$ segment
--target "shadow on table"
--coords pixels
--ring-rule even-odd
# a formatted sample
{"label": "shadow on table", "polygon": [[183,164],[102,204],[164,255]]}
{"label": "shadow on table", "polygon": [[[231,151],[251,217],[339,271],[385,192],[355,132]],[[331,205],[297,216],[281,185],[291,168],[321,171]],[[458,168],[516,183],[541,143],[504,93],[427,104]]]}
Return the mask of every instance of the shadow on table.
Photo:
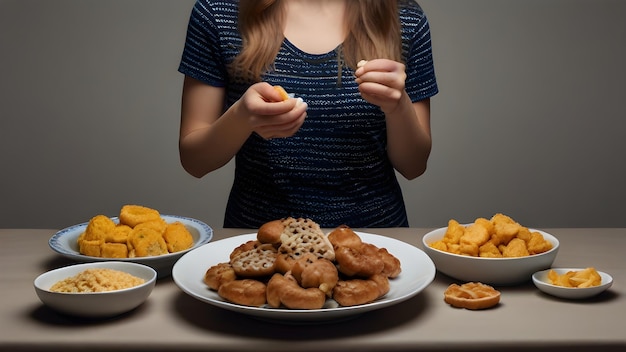
{"label": "shadow on table", "polygon": [[[174,308],[181,318],[198,328],[228,334],[249,337],[270,338],[282,340],[290,340],[319,339],[321,335],[327,338],[344,338],[350,336],[358,336],[393,328],[417,319],[429,309],[426,304],[428,292],[423,290],[420,294],[396,305],[333,321],[309,322],[295,321],[281,321],[267,320],[231,311],[202,302],[181,292],[175,299]],[[302,329],[303,324],[307,329]]]}

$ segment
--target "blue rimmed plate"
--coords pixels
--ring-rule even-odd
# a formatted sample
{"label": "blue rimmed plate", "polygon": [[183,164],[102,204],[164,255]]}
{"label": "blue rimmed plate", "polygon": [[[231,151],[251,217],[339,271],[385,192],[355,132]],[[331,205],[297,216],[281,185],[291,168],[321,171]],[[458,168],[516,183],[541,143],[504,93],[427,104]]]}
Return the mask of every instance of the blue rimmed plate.
{"label": "blue rimmed plate", "polygon": [[[169,223],[177,221],[183,223],[190,232],[194,240],[194,245],[189,249],[182,251],[158,256],[148,257],[124,258],[115,258],[114,261],[126,261],[138,263],[150,266],[157,271],[159,277],[167,276],[171,274],[172,267],[177,260],[186,253],[203,245],[211,241],[213,234],[212,228],[205,223],[195,219],[181,216],[171,215],[160,215],[164,220]],[[61,230],[54,234],[49,241],[49,246],[56,252],[68,258],[82,262],[111,261],[111,258],[94,257],[80,254],[77,241],[78,238],[86,229],[88,222],[74,225]],[[119,220],[117,217],[110,218],[118,224]]]}

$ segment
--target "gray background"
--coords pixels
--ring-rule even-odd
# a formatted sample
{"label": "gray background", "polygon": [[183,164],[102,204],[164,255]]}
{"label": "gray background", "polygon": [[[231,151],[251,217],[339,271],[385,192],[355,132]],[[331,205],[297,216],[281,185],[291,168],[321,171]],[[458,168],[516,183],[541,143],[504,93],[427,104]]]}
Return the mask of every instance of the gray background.
{"label": "gray background", "polygon": [[[436,68],[441,93],[432,100],[433,151],[427,173],[414,181],[402,181],[412,227],[443,227],[451,217],[464,222],[502,212],[531,227],[626,227],[625,133],[626,31],[626,0],[421,0],[431,23]],[[163,214],[176,214],[198,218],[220,228],[233,169],[232,164],[199,180],[187,175],[180,166],[177,149],[181,78],[177,70],[192,0],[111,0],[103,1],[59,0],[0,0],[0,227],[59,228],[86,221],[95,214],[116,215],[123,204],[136,203],[158,208]]]}

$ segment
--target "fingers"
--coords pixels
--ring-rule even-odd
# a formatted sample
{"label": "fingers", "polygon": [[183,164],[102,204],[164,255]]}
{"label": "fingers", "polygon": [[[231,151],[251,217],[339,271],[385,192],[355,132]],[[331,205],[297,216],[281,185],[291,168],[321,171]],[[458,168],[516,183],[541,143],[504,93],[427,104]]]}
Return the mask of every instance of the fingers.
{"label": "fingers", "polygon": [[242,98],[247,111],[248,121],[253,131],[266,139],[287,137],[291,136],[297,132],[306,118],[306,112],[308,105],[300,98],[289,98],[285,100],[280,91],[266,83],[258,83],[251,87]]}

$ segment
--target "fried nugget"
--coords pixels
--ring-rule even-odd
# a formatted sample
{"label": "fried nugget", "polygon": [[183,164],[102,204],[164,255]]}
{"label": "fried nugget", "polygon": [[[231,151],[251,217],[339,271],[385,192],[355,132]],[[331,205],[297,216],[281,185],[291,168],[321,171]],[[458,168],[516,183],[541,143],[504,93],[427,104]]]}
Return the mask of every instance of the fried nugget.
{"label": "fried nugget", "polygon": [[167,245],[168,251],[171,253],[177,252],[188,249],[192,247],[194,242],[191,234],[184,224],[178,221],[167,225],[163,234],[164,239]]}
{"label": "fried nugget", "polygon": [[552,249],[552,244],[544,238],[542,234],[538,232],[532,232],[530,238],[527,242],[528,251],[531,255],[536,254],[542,253]]}
{"label": "fried nugget", "polygon": [[442,240],[448,244],[458,244],[465,231],[465,227],[453,219],[449,220],[447,229],[445,234]]}
{"label": "fried nugget", "polygon": [[86,240],[91,241],[97,240],[103,242],[109,233],[113,232],[116,225],[114,221],[110,218],[104,215],[97,215],[89,220],[86,228],[84,237],[82,239]]}
{"label": "fried nugget", "polygon": [[506,246],[502,252],[502,257],[521,257],[528,256],[529,254],[525,241],[518,238],[513,238]]}
{"label": "fried nugget", "polygon": [[134,228],[129,235],[128,241],[129,257],[138,257],[155,256],[164,254],[168,254],[167,246],[161,233],[154,229],[149,227],[143,227],[139,226]]}
{"label": "fried nugget", "polygon": [[109,233],[106,235],[105,242],[108,243],[120,243],[126,245],[128,239],[128,235],[131,233],[132,228],[126,225],[119,224]]}
{"label": "fried nugget", "polygon": [[101,246],[101,257],[108,258],[128,258],[128,246],[124,243],[103,243]]}
{"label": "fried nugget", "polygon": [[120,223],[127,225],[133,228],[139,224],[144,222],[161,219],[160,214],[156,209],[138,205],[124,205],[120,211],[119,217]]}
{"label": "fried nugget", "polygon": [[479,255],[480,257],[491,258],[501,258],[502,254],[498,248],[493,242],[489,241],[483,245],[479,247]]}

